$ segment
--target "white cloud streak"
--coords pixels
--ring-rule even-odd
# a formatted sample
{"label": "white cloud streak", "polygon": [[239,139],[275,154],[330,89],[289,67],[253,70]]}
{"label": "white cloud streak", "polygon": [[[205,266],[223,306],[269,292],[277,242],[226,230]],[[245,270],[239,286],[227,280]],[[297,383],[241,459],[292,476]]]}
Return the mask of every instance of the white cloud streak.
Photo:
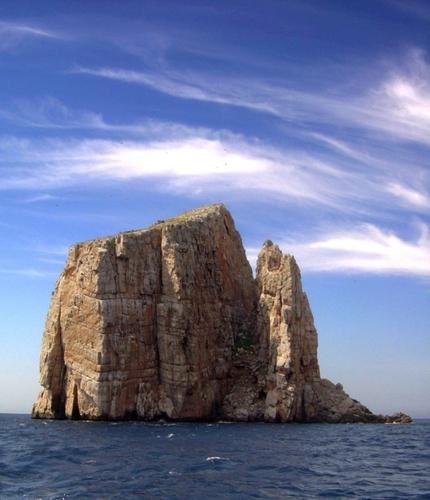
{"label": "white cloud streak", "polygon": [[[132,179],[145,181],[153,188],[189,194],[234,192],[248,196],[251,194],[287,202],[314,204],[351,211],[362,210],[366,200],[377,200],[380,205],[392,198],[392,194],[381,187],[381,172],[372,172],[369,168],[351,169],[351,164],[337,158],[326,159],[317,155],[292,150],[282,151],[228,132],[215,132],[204,129],[194,129],[167,124],[148,125],[146,141],[82,140],[44,140],[34,141],[12,138],[0,138],[0,190],[50,190],[69,185],[99,181],[126,181]],[[153,179],[158,179],[160,183],[154,184]]]}
{"label": "white cloud streak", "polygon": [[396,69],[372,86],[355,89],[354,94],[330,93],[316,90],[310,91],[298,90],[285,85],[282,81],[275,82],[252,79],[235,79],[222,76],[179,71],[164,68],[160,70],[133,71],[120,68],[75,68],[72,72],[135,84],[144,85],[162,93],[181,98],[231,105],[268,113],[288,122],[301,123],[328,124],[338,126],[346,125],[369,132],[376,131],[389,138],[406,141],[413,141],[430,145],[430,70],[424,59],[424,54],[418,50],[411,50],[408,55],[408,70],[403,71]]}
{"label": "white cloud streak", "polygon": [[0,117],[22,126],[36,128],[69,129],[80,129],[84,128],[99,129],[109,129],[99,114],[90,111],[72,110],[59,100],[52,97],[45,97],[37,99],[16,101],[7,109],[0,110]]}
{"label": "white cloud streak", "polygon": [[33,250],[39,253],[54,256],[59,256],[64,257],[67,255],[69,248],[68,246],[55,245],[51,245],[45,244],[37,243],[32,245]]}
{"label": "white cloud streak", "polygon": [[50,272],[37,269],[33,268],[0,268],[0,274],[5,274],[9,275],[36,278],[47,278],[47,277],[51,278],[55,276],[55,273]]}
{"label": "white cloud streak", "polygon": [[39,27],[26,24],[15,23],[15,22],[0,21],[0,50],[7,50],[16,45],[29,38],[54,39],[60,38],[59,35],[51,31]]}
{"label": "white cloud streak", "polygon": [[[392,205],[422,212],[429,211],[429,170],[413,162],[409,157],[407,171],[400,158],[387,158],[384,151],[371,153],[332,136],[318,132],[296,133],[314,144],[321,144],[326,151],[303,152],[303,146],[298,149],[276,150],[256,140],[225,131],[216,132],[205,128],[196,128],[174,123],[147,120],[139,123],[123,124],[108,124],[101,115],[83,110],[73,110],[57,99],[48,97],[30,102],[18,101],[13,109],[2,113],[21,126],[54,129],[88,129],[102,135],[135,138],[127,141],[103,140],[55,140],[35,142],[12,138],[0,138],[0,150],[3,154],[1,162],[13,164],[17,175],[3,176],[3,184],[0,189],[40,189],[60,187],[66,183],[79,183],[87,175],[105,180],[157,177],[167,178],[165,186],[182,192],[187,189],[197,193],[207,190],[232,190],[265,192],[286,200],[303,200],[335,207],[342,200],[348,197],[348,209],[366,210],[366,199],[373,205],[384,204],[388,199]],[[50,195],[45,194],[42,198],[29,198],[29,202],[46,201]]]}
{"label": "white cloud streak", "polygon": [[[50,141],[43,144],[17,140],[0,141],[0,150],[3,154],[3,162],[8,162],[19,151],[20,161],[12,174],[3,177],[0,189],[25,189],[56,188],[93,179],[111,180],[148,179],[155,178],[164,179],[162,186],[179,191],[200,190],[212,191],[216,190],[263,191],[279,195],[330,203],[331,196],[329,184],[324,181],[323,165],[306,165],[308,159],[299,157],[282,158],[276,151],[249,143],[240,138],[227,135],[223,138],[215,134],[214,136],[195,136],[145,142],[125,142],[90,140],[72,142]],[[322,178],[317,188],[309,188],[309,183],[314,174]]]}
{"label": "white cloud streak", "polygon": [[38,261],[45,263],[54,265],[58,266],[60,265],[64,265],[65,261],[65,259],[61,259],[40,257],[39,259],[38,257]]}
{"label": "white cloud streak", "polygon": [[49,194],[45,193],[46,194],[41,194],[33,196],[28,197],[20,201],[21,204],[30,204],[44,202],[48,202],[56,200],[60,199],[58,198],[60,197]]}
{"label": "white cloud streak", "polygon": [[250,87],[246,93],[243,88],[244,82],[238,80],[228,81],[221,80],[216,85],[212,80],[212,85],[199,75],[189,74],[189,79],[184,79],[184,75],[170,71],[159,72],[149,71],[135,71],[118,68],[91,68],[79,67],[71,70],[71,73],[95,76],[128,83],[144,85],[164,94],[180,98],[224,104],[254,109],[260,111],[277,114],[276,108],[271,106],[268,102],[264,102],[255,95],[255,99],[248,98]]}
{"label": "white cloud streak", "polygon": [[386,187],[387,191],[406,203],[410,205],[425,209],[430,208],[430,196],[426,193],[421,192],[406,186],[396,183],[390,182]]}
{"label": "white cloud streak", "polygon": [[[304,152],[302,148],[275,149],[257,140],[226,131],[216,131],[166,122],[147,121],[139,124],[108,124],[101,116],[83,111],[73,111],[56,99],[42,99],[17,115],[18,119],[30,126],[53,128],[87,127],[99,131],[118,132],[134,139],[125,140],[77,139],[72,140],[54,139],[29,140],[12,137],[0,137],[0,190],[43,190],[44,194],[26,198],[27,203],[52,200],[52,189],[98,180],[108,182],[136,179],[162,190],[168,190],[184,194],[221,193],[232,192],[270,197],[279,201],[320,205],[349,212],[367,212],[370,207],[380,206],[390,211],[397,208],[428,212],[428,170],[412,163],[408,164],[407,178],[417,179],[418,187],[408,184],[404,175],[394,173],[406,171],[403,165],[362,151],[336,138],[319,133],[306,133],[307,137],[322,144],[327,151]],[[151,179],[159,179],[159,183],[154,185]]]}
{"label": "white cloud streak", "polygon": [[308,271],[332,271],[358,273],[389,274],[406,274],[426,276],[430,276],[430,245],[429,226],[421,225],[419,237],[415,240],[406,240],[391,231],[381,229],[371,223],[358,226],[351,230],[344,230],[323,235],[316,240],[303,243],[285,243],[281,246],[289,253],[295,254],[301,267]]}
{"label": "white cloud streak", "polygon": [[[45,97],[31,100],[17,100],[7,108],[0,109],[0,118],[21,127],[71,131],[76,130],[82,131],[87,130],[95,131],[102,135],[112,136],[117,135],[130,137],[141,136],[151,136],[165,131],[166,135],[171,138],[173,134],[182,135],[187,134],[190,129],[184,125],[171,123],[160,122],[148,119],[134,123],[108,123],[101,114],[90,111],[78,109],[71,109],[58,99],[51,97]],[[194,128],[192,132],[198,132],[198,128]],[[203,131],[208,129],[201,129]]]}

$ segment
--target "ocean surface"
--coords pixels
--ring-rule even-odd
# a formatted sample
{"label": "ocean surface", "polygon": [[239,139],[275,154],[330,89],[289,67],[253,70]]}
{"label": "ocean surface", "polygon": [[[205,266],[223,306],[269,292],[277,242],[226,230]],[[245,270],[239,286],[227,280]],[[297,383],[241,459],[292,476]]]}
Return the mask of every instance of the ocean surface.
{"label": "ocean surface", "polygon": [[381,498],[386,499],[415,498],[430,499],[430,420],[418,420],[410,425],[345,425],[311,424],[144,423],[137,422],[117,423],[31,420],[28,415],[4,415],[0,416],[0,498],[83,499],[184,498],[188,499],[275,498]]}

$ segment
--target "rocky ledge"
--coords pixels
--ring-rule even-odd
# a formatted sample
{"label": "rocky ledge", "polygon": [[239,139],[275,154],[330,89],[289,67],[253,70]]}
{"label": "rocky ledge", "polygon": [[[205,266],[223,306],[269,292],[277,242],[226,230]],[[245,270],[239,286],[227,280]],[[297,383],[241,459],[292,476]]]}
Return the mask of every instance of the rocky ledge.
{"label": "rocky ledge", "polygon": [[412,421],[407,415],[382,416],[373,414],[364,406],[344,392],[342,386],[321,378],[317,356],[317,334],[308,300],[302,289],[300,271],[293,256],[283,254],[271,241],[265,243],[258,258],[256,280],[247,260],[240,236],[229,213],[223,205],[217,204],[194,210],[144,229],[76,244],[70,250],[65,268],[57,283],[48,314],[41,353],[40,382],[43,388],[34,405],[32,414],[34,418],[64,418],[102,420],[140,419],[261,421],[278,422],[346,422],[403,423]]}

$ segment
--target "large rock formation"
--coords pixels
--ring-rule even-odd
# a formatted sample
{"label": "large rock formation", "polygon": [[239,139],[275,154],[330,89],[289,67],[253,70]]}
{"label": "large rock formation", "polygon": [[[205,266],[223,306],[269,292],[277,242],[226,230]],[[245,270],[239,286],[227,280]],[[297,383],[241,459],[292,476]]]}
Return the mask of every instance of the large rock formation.
{"label": "large rock formation", "polygon": [[[317,356],[317,335],[308,301],[301,287],[300,271],[293,257],[282,253],[276,245],[266,242],[259,256],[255,281],[232,217],[223,205],[211,205],[156,224],[147,229],[122,233],[118,235],[77,244],[71,248],[66,265],[54,291],[43,338],[40,381],[43,388],[33,408],[34,418],[131,419],[224,419],[242,421],[281,421],[374,422],[385,421],[385,417],[375,416],[365,407],[348,396],[340,386],[320,378]],[[408,420],[403,416],[394,416],[391,421]]]}

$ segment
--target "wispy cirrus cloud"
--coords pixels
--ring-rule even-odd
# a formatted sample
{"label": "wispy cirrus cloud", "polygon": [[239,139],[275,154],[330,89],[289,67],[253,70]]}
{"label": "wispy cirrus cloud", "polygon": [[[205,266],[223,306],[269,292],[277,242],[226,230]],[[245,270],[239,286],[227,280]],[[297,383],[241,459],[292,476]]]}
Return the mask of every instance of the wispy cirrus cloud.
{"label": "wispy cirrus cloud", "polygon": [[279,79],[275,81],[250,78],[229,78],[222,75],[188,71],[181,71],[164,66],[160,69],[149,69],[142,71],[108,67],[95,68],[81,67],[74,68],[71,72],[135,84],[144,85],[162,93],[180,98],[242,107],[273,115],[284,121],[299,124],[318,124],[353,127],[369,133],[375,131],[383,135],[385,139],[392,138],[430,145],[430,67],[425,61],[425,54],[417,49],[411,49],[405,57],[405,68],[393,67],[371,84],[367,82],[345,92],[319,89],[305,90],[295,88]]}
{"label": "wispy cirrus cloud", "polygon": [[55,129],[83,129],[87,128],[96,129],[110,128],[103,120],[99,114],[89,111],[72,109],[64,104],[61,100],[48,96],[40,98],[14,100],[7,108],[0,109],[0,117],[13,123],[25,127]]}
{"label": "wispy cirrus cloud", "polygon": [[[226,133],[187,134],[180,134],[173,125],[170,139],[153,139],[146,142],[94,140],[70,141],[25,141],[11,138],[0,140],[0,150],[3,156],[2,162],[9,162],[19,150],[19,161],[14,169],[3,174],[1,189],[53,189],[90,180],[118,181],[133,179],[149,180],[155,178],[164,179],[160,187],[182,192],[203,190],[207,192],[244,191],[267,192],[274,195],[330,204],[335,193],[324,177],[343,176],[342,172],[318,162],[312,165],[309,158],[292,155],[285,157],[275,150],[257,143],[248,142],[243,138]],[[315,175],[319,177],[319,182],[310,188]]]}
{"label": "wispy cirrus cloud", "polygon": [[39,257],[38,260],[39,261],[44,263],[53,265],[58,266],[64,265],[65,261],[65,257],[64,259],[47,257]]}
{"label": "wispy cirrus cloud", "polygon": [[358,227],[353,230],[330,234],[316,241],[312,241],[300,250],[300,247],[296,247],[295,251],[301,258],[302,265],[307,269],[317,271],[339,271],[404,274],[430,275],[430,247],[429,228],[422,224],[420,236],[414,241],[410,241],[403,239],[391,231],[383,230],[374,225],[367,224]]}
{"label": "wispy cirrus cloud", "polygon": [[[61,127],[66,128],[78,126],[111,134],[120,130],[129,140],[103,139],[49,139],[31,140],[13,137],[0,137],[0,164],[1,190],[44,190],[44,200],[52,196],[52,190],[67,185],[77,185],[90,179],[112,182],[134,179],[143,181],[156,178],[164,180],[158,189],[166,189],[181,193],[259,193],[263,196],[269,195],[283,202],[308,203],[348,211],[366,211],[371,207],[383,207],[391,211],[398,205],[417,211],[428,211],[429,172],[425,167],[410,160],[406,174],[401,158],[393,160],[326,134],[305,132],[305,138],[321,145],[323,149],[305,151],[302,146],[273,147],[259,139],[247,137],[224,130],[217,131],[201,127],[191,127],[181,124],[148,120],[139,124],[109,124],[101,116],[81,111],[73,111],[55,98],[41,101],[25,115],[19,115],[30,126]],[[42,201],[39,195],[27,198],[32,201]]]}
{"label": "wispy cirrus cloud", "polygon": [[38,269],[34,268],[0,268],[0,274],[4,274],[8,275],[35,278],[51,278],[55,276],[55,273],[48,271]]}
{"label": "wispy cirrus cloud", "polygon": [[99,68],[76,67],[69,71],[73,73],[100,77],[123,82],[147,86],[161,93],[180,98],[224,104],[248,108],[270,113],[277,114],[276,108],[271,106],[269,102],[265,103],[255,95],[254,99],[248,98],[250,89],[244,94],[243,89],[244,82],[238,80],[224,81],[220,80],[217,84],[210,85],[205,75],[188,73],[188,77],[178,72],[170,70],[155,70],[139,71],[105,67]]}
{"label": "wispy cirrus cloud", "polygon": [[32,245],[33,250],[41,254],[53,256],[58,256],[65,257],[68,252],[68,245],[52,245],[40,243],[36,243]]}
{"label": "wispy cirrus cloud", "polygon": [[174,132],[185,133],[189,128],[178,123],[164,123],[149,119],[144,119],[134,123],[108,123],[101,114],[91,111],[71,108],[60,100],[51,96],[39,97],[41,98],[15,100],[6,108],[0,109],[0,118],[13,124],[24,128],[49,129],[56,131],[87,131],[98,132],[106,136],[114,136],[118,134],[129,137],[153,135],[165,128],[169,138]]}
{"label": "wispy cirrus cloud", "polygon": [[[228,132],[189,128],[168,123],[148,124],[146,138],[125,141],[93,139],[71,140],[54,139],[34,141],[9,137],[0,139],[0,164],[1,190],[51,190],[92,181],[119,182],[134,179],[145,183],[153,189],[164,189],[184,194],[233,193],[244,196],[252,193],[263,198],[268,196],[284,203],[302,203],[322,206],[345,211],[364,211],[369,204],[392,209],[394,193],[385,187],[392,178],[391,172],[383,167],[377,168],[363,163],[354,165],[349,158],[308,153],[298,149],[278,149],[267,145],[256,139],[252,139]],[[160,183],[154,184],[153,179],[160,179]],[[5,167],[14,165],[13,169]]]}
{"label": "wispy cirrus cloud", "polygon": [[[308,272],[327,272],[387,274],[430,276],[430,228],[424,224],[420,224],[420,234],[415,240],[405,239],[391,230],[384,229],[372,224],[362,224],[350,229],[342,229],[337,231],[321,234],[318,238],[299,243],[295,241],[283,241],[280,245],[284,251],[295,255],[301,268]],[[251,263],[255,265],[258,254],[257,248],[247,248],[247,254]]]}
{"label": "wispy cirrus cloud", "polygon": [[[33,128],[90,131],[108,139],[92,140],[42,140],[39,144],[24,139],[0,138],[0,149],[3,143],[4,161],[10,150],[15,148],[19,155],[9,158],[19,166],[13,158],[22,158],[21,173],[25,172],[26,164],[33,162],[38,166],[42,155],[50,165],[34,169],[33,174],[19,174],[5,178],[3,188],[20,187],[42,189],[45,182],[48,187],[62,186],[67,181],[80,183],[81,168],[77,168],[79,162],[94,176],[108,180],[160,176],[168,179],[169,185],[179,188],[214,189],[230,189],[266,191],[275,195],[297,200],[304,199],[333,206],[348,195],[352,207],[371,198],[374,205],[389,199],[393,204],[419,211],[429,211],[430,174],[425,165],[391,146],[381,150],[367,142],[365,148],[360,144],[349,143],[337,136],[319,132],[286,130],[289,138],[303,139],[313,148],[319,145],[319,150],[311,153],[301,146],[290,146],[278,150],[259,140],[228,132],[211,130],[203,127],[190,127],[180,123],[146,120],[136,123],[108,123],[101,114],[70,108],[58,99],[46,97],[30,101],[18,101],[8,112],[8,118],[21,126]],[[241,179],[222,187],[223,183],[213,182],[221,175],[231,178],[240,175]],[[115,136],[128,137],[127,141],[116,141]],[[253,170],[259,164],[260,176]],[[44,193],[44,201],[53,195]]]}
{"label": "wispy cirrus cloud", "polygon": [[387,191],[391,193],[398,198],[408,204],[420,208],[426,209],[430,208],[430,195],[425,192],[416,190],[412,188],[397,183],[391,182],[386,187]]}
{"label": "wispy cirrus cloud", "polygon": [[20,43],[26,39],[36,38],[43,39],[56,39],[61,38],[60,35],[50,30],[45,29],[35,25],[8,21],[0,21],[0,50],[6,50]]}
{"label": "wispy cirrus cloud", "polygon": [[43,193],[45,194],[40,194],[28,197],[25,198],[20,201],[21,204],[31,204],[43,202],[48,202],[52,201],[57,200],[60,198],[57,196],[51,195],[53,194]]}

